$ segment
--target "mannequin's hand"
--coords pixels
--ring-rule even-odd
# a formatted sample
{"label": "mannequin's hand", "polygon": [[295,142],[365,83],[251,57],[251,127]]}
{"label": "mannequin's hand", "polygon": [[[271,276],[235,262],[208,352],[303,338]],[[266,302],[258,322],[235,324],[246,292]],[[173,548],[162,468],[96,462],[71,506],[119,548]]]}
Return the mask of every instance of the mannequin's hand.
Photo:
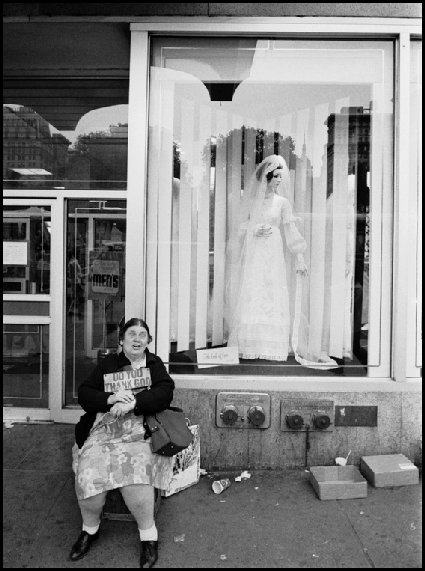
{"label": "mannequin's hand", "polygon": [[304,259],[302,259],[298,258],[296,261],[296,273],[304,277],[307,277],[308,275],[308,270],[307,266],[304,261]]}
{"label": "mannequin's hand", "polygon": [[262,224],[257,226],[254,232],[254,235],[258,237],[267,237],[271,235],[272,233],[272,227],[266,224]]}
{"label": "mannequin's hand", "polygon": [[297,268],[296,273],[302,276],[303,277],[307,277],[308,275],[308,270],[306,266],[304,269],[298,269]]}

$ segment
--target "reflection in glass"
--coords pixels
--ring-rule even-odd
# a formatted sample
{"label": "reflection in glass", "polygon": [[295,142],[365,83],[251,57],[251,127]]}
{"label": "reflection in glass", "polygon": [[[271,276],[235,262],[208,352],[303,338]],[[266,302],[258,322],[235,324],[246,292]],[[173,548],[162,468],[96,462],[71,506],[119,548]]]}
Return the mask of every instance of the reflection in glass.
{"label": "reflection in glass", "polygon": [[51,222],[50,206],[4,206],[3,211],[3,293],[38,294],[50,294]]}
{"label": "reflection in glass", "polygon": [[[381,254],[380,234],[382,194],[392,186],[392,42],[270,40],[207,38],[158,38],[153,41],[150,91],[148,206],[148,260],[155,277],[148,278],[147,293],[156,292],[153,281],[158,280],[158,308],[168,307],[157,320],[157,349],[163,358],[168,353],[173,372],[206,372],[196,366],[198,349],[215,349],[228,347],[229,256],[239,255],[229,250],[231,230],[236,225],[255,169],[270,154],[282,155],[289,169],[289,183],[283,192],[297,218],[297,228],[306,241],[305,259],[310,272],[297,289],[296,267],[287,247],[283,246],[288,287],[291,349],[287,360],[240,357],[239,364],[206,368],[207,373],[253,373],[295,375],[365,374],[368,366],[379,365],[379,348],[374,347],[372,360],[369,339],[371,308],[370,273],[376,279],[374,323],[378,324]],[[330,357],[339,365],[329,370],[299,365],[294,358],[295,348],[307,361],[316,363]],[[264,326],[275,317],[264,315]],[[371,216],[377,220],[372,235]]]}
{"label": "reflection in glass", "polygon": [[124,314],[126,224],[126,210],[125,201],[113,200],[69,200],[68,204],[67,227],[66,284],[66,365],[65,372],[66,394],[66,405],[77,404],[77,388],[92,369],[97,360],[107,352],[116,350],[118,344],[117,325]]}
{"label": "reflection in glass", "polygon": [[62,94],[61,104],[57,104],[56,114],[59,115],[57,123],[61,131],[49,122],[34,108],[15,103],[3,105],[3,178],[5,188],[13,189],[38,188],[36,189],[70,188],[125,189],[127,174],[127,141],[128,135],[127,104],[122,104],[92,110],[82,116],[77,114],[82,112],[74,98],[70,103]]}
{"label": "reflection in glass", "polygon": [[48,408],[48,379],[49,357],[49,329],[47,325],[24,325],[10,324],[3,326],[3,406],[10,406],[33,407]]}

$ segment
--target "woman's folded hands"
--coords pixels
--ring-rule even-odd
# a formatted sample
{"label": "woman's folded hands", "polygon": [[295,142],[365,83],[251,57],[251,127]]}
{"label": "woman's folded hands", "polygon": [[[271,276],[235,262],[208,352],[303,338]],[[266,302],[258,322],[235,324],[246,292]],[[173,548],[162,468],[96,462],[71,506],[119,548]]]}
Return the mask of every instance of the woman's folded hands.
{"label": "woman's folded hands", "polygon": [[112,394],[108,398],[108,403],[113,405],[109,412],[117,418],[120,418],[126,414],[130,411],[134,409],[136,401],[134,395],[130,391],[122,390]]}
{"label": "woman's folded hands", "polygon": [[129,412],[134,409],[136,401],[133,397],[133,401],[128,403],[124,403],[120,402],[114,404],[110,410],[109,412],[114,416],[117,418],[121,418],[122,417]]}

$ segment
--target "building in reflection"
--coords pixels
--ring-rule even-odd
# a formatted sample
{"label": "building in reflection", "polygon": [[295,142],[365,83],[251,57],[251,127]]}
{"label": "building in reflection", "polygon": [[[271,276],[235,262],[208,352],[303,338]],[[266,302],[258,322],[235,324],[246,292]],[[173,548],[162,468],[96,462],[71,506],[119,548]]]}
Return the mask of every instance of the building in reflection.
{"label": "building in reflection", "polygon": [[79,180],[90,181],[97,188],[102,181],[114,186],[119,180],[121,186],[126,179],[127,175],[127,151],[128,129],[127,123],[126,124],[110,125],[108,130],[85,134],[78,137],[76,145],[72,152],[72,158],[68,172],[68,179],[76,179],[76,173],[82,170],[85,176]]}
{"label": "building in reflection", "polygon": [[113,181],[125,181],[127,168],[127,146],[128,128],[126,124],[112,125],[106,130],[80,135],[74,145],[39,114],[28,106],[8,104],[3,106],[3,179],[10,181],[26,181],[27,185],[37,183],[38,187],[51,181],[61,185],[72,181],[72,187],[87,187],[88,181],[107,181],[113,185]]}
{"label": "building in reflection", "polygon": [[362,338],[367,334],[361,331],[367,320],[368,302],[369,262],[369,222],[370,190],[368,184],[370,168],[370,108],[352,107],[342,107],[340,113],[330,114],[325,123],[328,129],[328,138],[326,147],[327,163],[327,194],[328,198],[342,185],[347,184],[349,175],[353,176],[354,183],[355,241],[353,326],[353,349],[361,361],[366,362],[366,355],[362,345]]}
{"label": "building in reflection", "polygon": [[40,115],[28,106],[5,104],[3,108],[3,179],[29,179],[46,180],[63,178],[67,163],[68,149],[71,143],[65,136],[58,132]]}
{"label": "building in reflection", "polygon": [[357,187],[362,204],[366,201],[365,191],[367,186],[367,174],[370,169],[370,109],[361,107],[342,107],[340,113],[331,113],[325,123],[328,129],[327,154],[327,197],[333,192],[335,171],[334,164],[338,161],[348,161],[348,174],[355,174],[357,179]]}

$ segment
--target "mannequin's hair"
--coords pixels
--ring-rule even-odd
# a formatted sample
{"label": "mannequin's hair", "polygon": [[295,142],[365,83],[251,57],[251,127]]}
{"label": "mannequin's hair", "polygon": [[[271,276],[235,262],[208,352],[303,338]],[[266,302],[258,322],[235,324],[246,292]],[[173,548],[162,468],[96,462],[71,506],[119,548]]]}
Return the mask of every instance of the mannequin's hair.
{"label": "mannequin's hair", "polygon": [[269,178],[268,174],[272,172],[278,168],[282,168],[282,164],[286,164],[284,158],[279,155],[269,155],[257,166],[256,170],[255,175],[258,181],[261,181],[265,172],[266,172],[266,177],[267,181],[271,180],[272,174]]}
{"label": "mannequin's hair", "polygon": [[274,174],[275,170],[281,170],[283,167],[279,165],[277,168],[272,171],[266,174],[266,178],[267,182],[269,182],[271,181],[273,177],[273,172]]}

